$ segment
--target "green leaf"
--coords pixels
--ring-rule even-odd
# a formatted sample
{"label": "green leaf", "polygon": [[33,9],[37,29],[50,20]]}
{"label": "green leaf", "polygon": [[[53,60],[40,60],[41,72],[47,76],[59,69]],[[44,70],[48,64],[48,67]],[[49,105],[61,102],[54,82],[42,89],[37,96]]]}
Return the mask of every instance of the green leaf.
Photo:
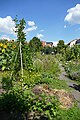
{"label": "green leaf", "polygon": [[4,71],[6,67],[4,65],[2,68],[2,71]]}
{"label": "green leaf", "polygon": [[2,63],[5,64],[6,64],[6,59],[2,60]]}
{"label": "green leaf", "polygon": [[2,53],[6,52],[5,51],[5,49],[2,49]]}

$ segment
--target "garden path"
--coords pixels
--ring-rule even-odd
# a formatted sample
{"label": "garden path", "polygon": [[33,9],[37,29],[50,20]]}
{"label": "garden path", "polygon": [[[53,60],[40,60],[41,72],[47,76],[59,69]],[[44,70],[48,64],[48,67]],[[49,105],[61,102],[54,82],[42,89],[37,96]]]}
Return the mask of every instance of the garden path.
{"label": "garden path", "polygon": [[76,82],[71,80],[71,79],[67,77],[67,73],[66,73],[64,68],[61,63],[59,64],[61,71],[61,73],[59,77],[60,80],[65,80],[67,84],[71,89],[71,93],[74,97],[75,99],[78,103],[78,108],[80,108],[80,87]]}

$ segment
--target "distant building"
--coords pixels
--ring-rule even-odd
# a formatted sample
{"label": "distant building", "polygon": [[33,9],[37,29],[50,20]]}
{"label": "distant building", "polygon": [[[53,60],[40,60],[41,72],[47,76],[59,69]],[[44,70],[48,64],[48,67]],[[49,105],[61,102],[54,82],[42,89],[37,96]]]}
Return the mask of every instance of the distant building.
{"label": "distant building", "polygon": [[69,46],[71,47],[77,44],[78,45],[80,45],[80,37],[79,39],[75,39],[68,43]]}
{"label": "distant building", "polygon": [[41,41],[43,47],[50,46],[48,47],[52,47],[53,46],[53,42],[51,42]]}
{"label": "distant building", "polygon": [[79,38],[76,42],[76,44],[80,45],[80,40]]}
{"label": "distant building", "polygon": [[46,45],[46,41],[41,41],[43,47],[47,46]]}
{"label": "distant building", "polygon": [[53,42],[46,42],[46,46],[52,47],[53,46]]}

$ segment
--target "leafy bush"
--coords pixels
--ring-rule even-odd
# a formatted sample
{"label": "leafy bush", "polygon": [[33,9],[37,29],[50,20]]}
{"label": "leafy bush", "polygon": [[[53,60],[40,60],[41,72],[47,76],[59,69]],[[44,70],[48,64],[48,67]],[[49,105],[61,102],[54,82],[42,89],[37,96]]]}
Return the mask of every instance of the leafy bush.
{"label": "leafy bush", "polygon": [[33,111],[37,112],[35,111],[39,112],[40,116],[47,116],[49,120],[50,118],[50,120],[56,117],[57,116],[58,106],[59,105],[57,99],[54,97],[52,97],[48,96],[48,97],[44,94],[40,94],[42,95],[36,96],[34,97],[32,103],[30,110],[31,108],[31,111]]}
{"label": "leafy bush", "polygon": [[80,71],[75,71],[77,72],[70,73],[69,75],[72,80],[76,80],[80,81]]}
{"label": "leafy bush", "polygon": [[12,85],[12,81],[8,75],[7,77],[3,77],[2,80],[2,88],[6,90],[7,92],[10,88],[11,90]]}
{"label": "leafy bush", "polygon": [[34,69],[35,67],[36,72],[42,72],[43,70],[43,63],[40,59],[36,59],[33,63]]}
{"label": "leafy bush", "polygon": [[[79,62],[76,64],[76,62],[73,61],[67,62],[67,64],[65,64],[65,69],[68,74],[68,75],[72,80],[77,80],[77,81],[80,81],[80,63]],[[75,64],[76,64],[76,65]]]}

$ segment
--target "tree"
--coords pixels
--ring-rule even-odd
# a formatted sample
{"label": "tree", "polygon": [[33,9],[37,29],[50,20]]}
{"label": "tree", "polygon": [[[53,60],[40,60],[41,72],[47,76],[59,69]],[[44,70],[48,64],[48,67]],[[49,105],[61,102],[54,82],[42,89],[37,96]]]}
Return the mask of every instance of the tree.
{"label": "tree", "polygon": [[75,58],[77,62],[78,59],[80,54],[80,49],[78,45],[75,45],[71,48],[74,55],[74,60]]}
{"label": "tree", "polygon": [[39,38],[35,37],[33,37],[31,41],[30,39],[29,45],[32,51],[37,52],[39,52],[42,48],[42,44]]}
{"label": "tree", "polygon": [[64,40],[59,40],[58,44],[57,45],[57,52],[60,53],[61,53],[63,48],[64,48],[65,44],[64,46]]}
{"label": "tree", "polygon": [[53,48],[52,52],[53,50],[54,54],[55,56],[57,53],[57,46],[53,46],[52,50]]}
{"label": "tree", "polygon": [[47,46],[43,48],[42,52],[45,54],[52,54],[53,50],[53,48],[48,46]]}

